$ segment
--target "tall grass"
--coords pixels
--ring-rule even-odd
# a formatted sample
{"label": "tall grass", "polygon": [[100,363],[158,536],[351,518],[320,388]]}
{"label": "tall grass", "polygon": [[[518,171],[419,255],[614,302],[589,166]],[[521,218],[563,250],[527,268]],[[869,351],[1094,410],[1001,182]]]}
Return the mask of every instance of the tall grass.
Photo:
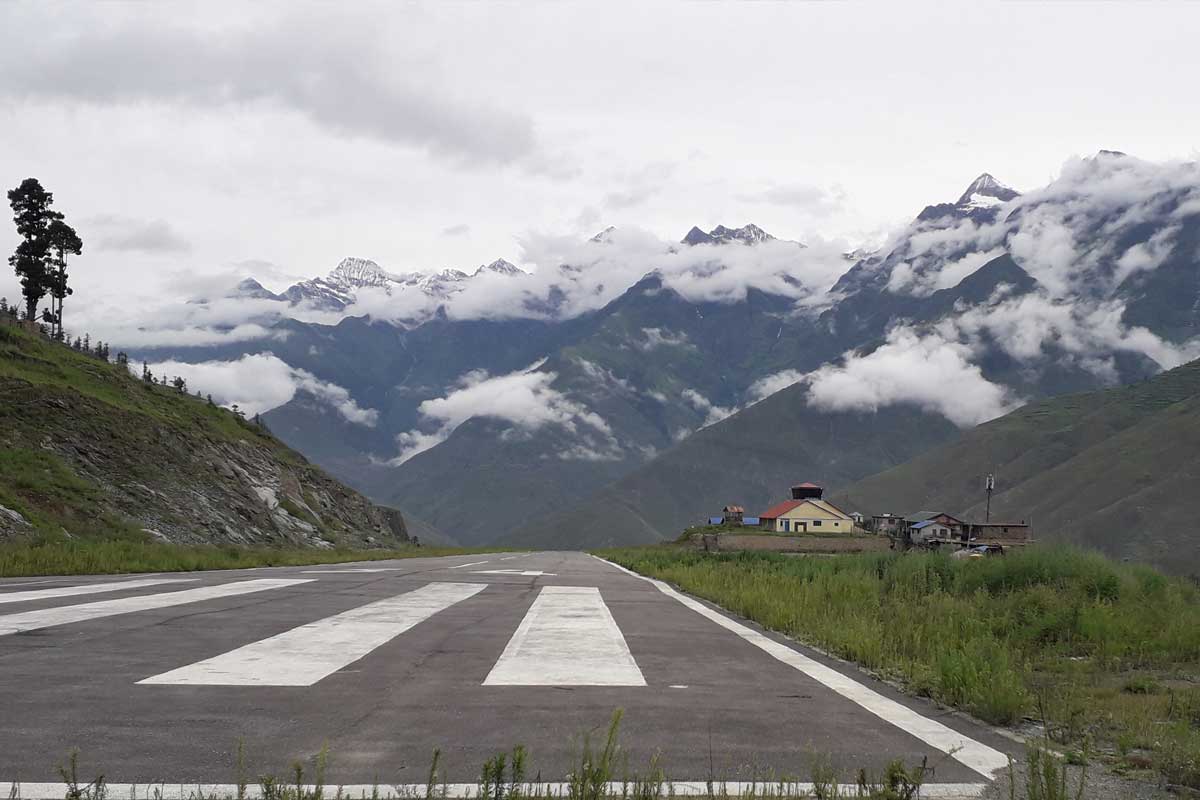
{"label": "tall grass", "polygon": [[[911,690],[968,711],[989,722],[1009,725],[1028,715],[1045,724],[1048,733],[1063,743],[1094,737],[1114,741],[1124,735],[1128,750],[1154,750],[1157,764],[1191,785],[1200,785],[1196,763],[1200,748],[1200,721],[1182,709],[1200,701],[1200,591],[1194,583],[1167,577],[1147,567],[1117,564],[1099,554],[1068,548],[1032,548],[997,558],[962,561],[938,553],[864,554],[815,559],[757,553],[711,554],[671,547],[615,549],[602,554],[628,568],[669,582],[732,611],[906,684]],[[1171,687],[1158,695],[1143,691],[1131,674],[1161,677]]]}

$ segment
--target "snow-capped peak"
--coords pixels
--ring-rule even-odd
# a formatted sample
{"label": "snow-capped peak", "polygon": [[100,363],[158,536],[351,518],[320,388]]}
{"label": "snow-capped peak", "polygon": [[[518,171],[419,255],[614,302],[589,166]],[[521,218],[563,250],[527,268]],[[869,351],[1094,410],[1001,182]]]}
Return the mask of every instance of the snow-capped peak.
{"label": "snow-capped peak", "polygon": [[600,243],[611,241],[612,235],[616,228],[616,227],[610,225],[589,239],[591,242]]}
{"label": "snow-capped peak", "polygon": [[756,225],[748,224],[740,228],[729,228],[723,225],[718,225],[707,233],[697,227],[693,227],[683,239],[682,243],[690,245],[726,243],[736,241],[746,244],[752,245],[771,240],[775,238]]}
{"label": "snow-capped peak", "polygon": [[975,179],[967,188],[955,205],[975,208],[996,206],[1020,196],[1018,192],[997,180],[989,173],[985,172]]}
{"label": "snow-capped peak", "polygon": [[329,273],[327,280],[331,283],[339,286],[357,288],[369,286],[386,286],[395,280],[375,262],[367,259],[351,257],[346,257]]}
{"label": "snow-capped peak", "polygon": [[524,274],[523,270],[502,258],[480,267],[475,271],[474,275],[478,275],[482,273],[489,272],[504,275],[513,275]]}

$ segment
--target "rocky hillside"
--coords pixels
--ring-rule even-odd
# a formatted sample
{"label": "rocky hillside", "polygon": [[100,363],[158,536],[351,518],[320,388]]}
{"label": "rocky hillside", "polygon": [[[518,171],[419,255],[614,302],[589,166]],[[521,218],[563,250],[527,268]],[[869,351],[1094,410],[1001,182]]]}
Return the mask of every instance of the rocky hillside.
{"label": "rocky hillside", "polygon": [[262,428],[202,399],[168,386],[148,383],[131,375],[126,368],[52,342],[6,321],[0,323],[0,540],[24,536],[61,537],[135,536],[171,542],[306,547],[391,547],[412,542],[400,512],[379,506],[321,472]]}

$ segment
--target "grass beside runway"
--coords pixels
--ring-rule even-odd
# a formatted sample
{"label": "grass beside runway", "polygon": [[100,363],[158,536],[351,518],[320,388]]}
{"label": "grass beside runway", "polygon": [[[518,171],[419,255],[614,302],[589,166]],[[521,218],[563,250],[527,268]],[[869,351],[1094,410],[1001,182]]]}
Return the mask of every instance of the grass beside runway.
{"label": "grass beside runway", "polygon": [[[104,800],[109,797],[149,800],[412,800],[667,800],[681,796],[715,800],[917,800],[922,797],[961,800],[981,797],[985,783],[941,784],[930,781],[937,769],[926,761],[908,765],[896,759],[876,774],[863,768],[848,776],[838,773],[823,754],[803,753],[803,777],[772,775],[753,781],[726,781],[715,775],[699,780],[673,781],[658,754],[640,769],[630,765],[629,753],[620,745],[619,732],[623,711],[617,708],[605,730],[585,732],[577,737],[577,750],[567,774],[557,780],[529,773],[530,753],[520,745],[485,760],[474,783],[448,783],[439,749],[434,751],[423,784],[337,785],[327,779],[338,758],[327,745],[306,761],[294,761],[287,773],[252,776],[245,740],[237,740],[232,754],[231,783],[188,784],[168,781],[138,785],[107,783],[102,776],[89,778],[79,771],[79,751],[73,751],[59,767],[60,783],[0,784],[9,800]],[[1044,751],[1031,751],[1031,757],[1051,767],[1037,776],[1022,800],[1068,800],[1068,780],[1061,762],[1052,758],[1046,763]],[[1044,787],[1061,785],[1065,793],[1045,792]]]}
{"label": "grass beside runway", "polygon": [[237,569],[277,566],[299,566],[496,552],[496,548],[456,548],[417,546],[398,549],[286,549],[227,546],[185,546],[143,541],[132,538],[82,539],[63,541],[17,542],[0,544],[0,577],[18,577],[52,575],[85,575]]}
{"label": "grass beside runway", "polygon": [[1116,770],[1159,774],[1170,782],[1200,789],[1200,588],[1194,582],[1165,576],[1145,566],[1117,564],[1100,555],[1068,548],[1033,548],[1000,558],[960,561],[937,554],[864,554],[815,559],[761,553],[709,554],[671,546],[607,550],[598,554],[642,574],[663,580],[765,626],[813,644],[901,683],[917,694],[929,696],[996,724],[1041,723],[1056,748],[1099,751]]}

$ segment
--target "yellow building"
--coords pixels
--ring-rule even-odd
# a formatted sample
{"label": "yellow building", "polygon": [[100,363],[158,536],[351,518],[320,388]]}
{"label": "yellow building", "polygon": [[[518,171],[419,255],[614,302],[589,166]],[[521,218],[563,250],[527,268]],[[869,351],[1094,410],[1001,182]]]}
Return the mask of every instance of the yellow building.
{"label": "yellow building", "polygon": [[852,517],[827,501],[821,499],[822,489],[814,484],[805,483],[792,487],[793,499],[779,503],[760,515],[760,525],[767,530],[779,533],[839,533],[848,534],[853,532],[855,523]]}

